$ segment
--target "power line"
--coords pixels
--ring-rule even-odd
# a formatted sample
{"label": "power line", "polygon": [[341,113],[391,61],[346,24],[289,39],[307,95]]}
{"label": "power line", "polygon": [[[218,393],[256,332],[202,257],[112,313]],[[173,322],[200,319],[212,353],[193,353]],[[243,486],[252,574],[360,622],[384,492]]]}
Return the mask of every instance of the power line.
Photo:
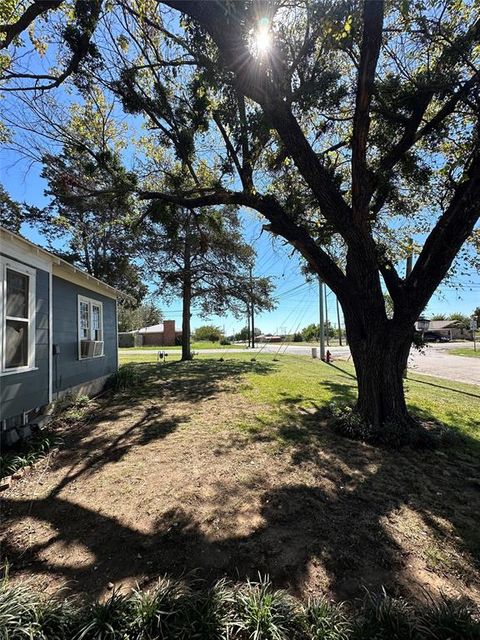
{"label": "power line", "polygon": [[276,297],[279,298],[283,297],[295,291],[307,286],[311,287],[311,283],[305,282],[305,283],[298,285],[287,291],[284,291],[277,294]]}

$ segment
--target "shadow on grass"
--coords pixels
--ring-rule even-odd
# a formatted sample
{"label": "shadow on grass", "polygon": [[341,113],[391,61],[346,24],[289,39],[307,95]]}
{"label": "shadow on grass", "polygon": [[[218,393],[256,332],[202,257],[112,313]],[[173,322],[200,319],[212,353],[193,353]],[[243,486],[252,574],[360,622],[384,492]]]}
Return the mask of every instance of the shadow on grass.
{"label": "shadow on grass", "polygon": [[[87,477],[104,466],[120,462],[133,447],[141,447],[166,437],[177,429],[179,425],[189,423],[190,412],[171,415],[165,413],[168,403],[193,402],[213,396],[226,384],[240,380],[243,374],[252,371],[263,376],[271,370],[271,364],[234,361],[223,363],[213,360],[183,362],[178,361],[160,364],[131,363],[136,375],[132,387],[123,392],[109,393],[91,408],[85,411],[79,425],[65,425],[63,432],[64,445],[61,452],[52,465],[53,469],[69,468],[64,478],[51,492],[57,496],[64,487],[83,476]],[[106,425],[129,418],[134,412],[135,416],[133,423],[114,436],[106,430],[89,437],[101,423]],[[137,406],[142,399],[151,401],[150,407]]]}
{"label": "shadow on grass", "polygon": [[[276,486],[269,485],[260,462],[248,485],[226,476],[219,482],[213,482],[206,468],[204,479],[213,516],[220,523],[218,533],[206,533],[205,523],[192,505],[182,501],[180,486],[178,506],[157,519],[149,530],[133,527],[62,496],[56,487],[45,498],[6,498],[3,512],[10,525],[29,517],[48,525],[55,533],[22,549],[7,534],[2,551],[10,564],[11,575],[27,570],[31,575],[48,573],[69,581],[72,591],[100,593],[110,581],[116,584],[135,578],[146,584],[162,574],[178,576],[197,568],[201,576],[212,580],[226,575],[232,578],[258,578],[258,571],[270,574],[274,584],[298,593],[325,573],[331,595],[339,600],[361,595],[363,585],[377,591],[383,584],[391,591],[421,593],[411,561],[407,535],[401,546],[396,529],[385,525],[388,518],[398,519],[398,526],[415,527],[407,518],[417,518],[430,528],[438,545],[452,544],[461,549],[462,558],[452,560],[455,566],[440,568],[479,590],[480,533],[477,519],[480,512],[480,493],[476,481],[480,476],[480,462],[473,453],[441,452],[386,451],[336,436],[327,428],[324,411],[318,406],[303,407],[304,396],[287,396],[269,431],[250,434],[246,441],[279,443],[286,465],[290,464],[292,474],[276,475]],[[269,375],[270,364],[233,361],[228,362],[202,361],[181,364],[173,363],[160,367],[138,365],[151,398],[152,392],[169,401],[193,400],[217,393],[226,382],[238,379],[248,371]],[[164,423],[161,411],[153,409],[113,441],[77,441],[80,457],[94,452],[88,468],[121,459],[130,445],[141,446],[152,439],[167,437],[185,417],[182,413],[174,423]],[[59,543],[65,547],[77,544],[88,550],[89,561],[68,565],[45,560],[45,551]],[[236,511],[232,506],[244,500],[259,504],[259,524],[243,535],[234,526]],[[236,451],[246,446],[245,439],[232,437],[230,448],[219,449],[218,455],[229,456],[232,470],[237,466]],[[356,393],[352,385],[325,381],[321,383],[350,402]],[[127,393],[116,399],[108,419],[130,408],[133,396]],[[302,482],[301,470],[308,470],[310,482]],[[274,452],[270,464],[270,473],[277,472]]]}
{"label": "shadow on grass", "polygon": [[446,386],[444,385],[440,385],[436,383],[423,380],[413,377],[409,373],[408,379],[418,384],[427,385],[431,387],[435,387],[441,389],[471,397],[478,399],[480,399],[480,393],[473,393],[451,387]]}

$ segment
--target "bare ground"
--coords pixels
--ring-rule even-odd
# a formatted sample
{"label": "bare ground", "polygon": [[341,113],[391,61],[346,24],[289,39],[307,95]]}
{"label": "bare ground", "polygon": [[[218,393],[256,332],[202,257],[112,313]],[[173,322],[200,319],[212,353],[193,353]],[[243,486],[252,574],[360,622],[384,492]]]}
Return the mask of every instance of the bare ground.
{"label": "bare ground", "polygon": [[2,495],[3,560],[8,562],[11,579],[33,576],[37,587],[52,590],[66,584],[75,592],[105,593],[109,582],[127,589],[135,583],[147,584],[163,574],[178,576],[195,569],[204,577],[256,578],[259,572],[270,575],[274,583],[302,596],[324,593],[338,600],[361,596],[364,586],[421,598],[425,593],[463,596],[480,605],[480,463],[478,455],[464,450],[441,452],[386,451],[338,437],[329,430],[320,415],[292,407],[261,429],[254,425],[259,415],[268,415],[269,407],[251,403],[237,390],[248,363],[240,361],[221,363],[213,361],[166,365],[159,374],[154,365],[140,367],[146,385],[135,395],[119,394],[92,402],[81,420],[60,426],[64,441],[60,451]]}

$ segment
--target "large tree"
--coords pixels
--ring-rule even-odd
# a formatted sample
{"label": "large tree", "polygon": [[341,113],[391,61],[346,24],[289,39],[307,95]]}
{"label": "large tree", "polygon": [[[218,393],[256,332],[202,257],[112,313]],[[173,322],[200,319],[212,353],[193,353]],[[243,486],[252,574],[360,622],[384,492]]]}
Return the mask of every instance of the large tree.
{"label": "large tree", "polygon": [[[121,80],[115,87],[129,110],[146,113],[173,144],[180,159],[190,168],[201,153],[192,133],[216,125],[225,147],[224,163],[211,175],[186,193],[144,193],[148,197],[192,207],[232,204],[253,208],[269,220],[268,230],[287,239],[304,257],[313,271],[323,278],[341,302],[358,381],[358,411],[363,419],[378,428],[392,420],[404,425],[406,434],[413,423],[406,406],[402,376],[412,341],[415,322],[478,221],[480,200],[479,90],[478,62],[480,22],[470,3],[406,2],[399,7],[376,0],[364,2],[191,2],[184,0],[162,3],[184,13],[182,41],[171,26],[170,45],[184,50],[168,60],[160,42],[149,48],[142,28],[165,35],[166,14],[141,15],[123,2],[125,12],[137,19],[131,42],[139,44],[149,74],[124,56]],[[393,252],[401,218],[428,232],[413,270],[404,278],[397,269]],[[332,239],[346,248],[346,265],[342,270],[328,251]],[[182,73],[183,90],[178,85],[178,65],[193,64],[195,70]],[[393,301],[394,315],[389,319],[385,306],[384,287]],[[236,180],[228,180],[228,172],[236,172]]]}
{"label": "large tree", "polygon": [[92,275],[129,294],[139,303],[147,292],[140,254],[145,252],[145,236],[135,223],[140,215],[136,200],[132,194],[137,178],[133,172],[125,169],[122,157],[126,144],[128,129],[124,123],[114,120],[115,105],[97,88],[85,95],[82,104],[74,103],[62,109],[51,100],[37,100],[23,116],[17,115],[17,127],[22,127],[23,141],[13,140],[13,144],[21,145],[28,157],[41,163],[41,174],[47,185],[44,195],[49,198],[49,204],[42,209],[24,206],[23,211],[27,211],[26,221],[38,228],[49,244],[49,249]]}
{"label": "large tree", "polygon": [[21,205],[17,202],[13,200],[3,187],[4,186],[0,185],[0,226],[8,229],[16,233],[19,233],[22,222],[25,222],[25,213]]}
{"label": "large tree", "polygon": [[160,308],[152,301],[147,301],[135,307],[124,303],[119,305],[118,310],[118,328],[119,332],[126,332],[136,330],[157,324],[161,322],[163,318],[163,314]]}
{"label": "large tree", "polygon": [[[140,255],[144,248],[141,231],[135,226],[135,205],[129,193],[125,193],[122,187],[126,184],[130,189],[134,177],[124,172],[115,153],[104,151],[100,162],[83,148],[66,147],[60,155],[46,155],[43,159],[44,167],[42,173],[48,184],[46,195],[51,198],[50,204],[41,211],[39,227],[45,238],[52,242],[51,249],[64,259],[80,267],[88,273],[129,294],[140,303],[148,291],[141,265]],[[84,194],[86,190],[98,192],[107,191],[88,198],[78,197],[79,191]],[[55,246],[60,240],[64,249],[60,252]],[[31,206],[32,215],[38,214],[38,210]]]}
{"label": "large tree", "polygon": [[[191,322],[192,308],[196,307],[203,315],[221,314],[227,310],[238,313],[240,308],[244,310],[245,298],[259,302],[260,295],[253,298],[248,277],[248,268],[254,260],[253,250],[243,241],[240,221],[234,210],[226,207],[220,211],[205,209],[200,211],[154,202],[148,206],[147,216],[152,222],[149,226],[152,243],[149,248],[150,263],[152,274],[159,281],[159,294],[163,298],[182,298],[182,360],[191,360]],[[272,287],[261,279],[268,292],[263,291],[262,302],[272,306],[268,296]]]}
{"label": "large tree", "polygon": [[[405,427],[405,436],[414,424],[406,407],[402,377],[414,333],[414,324],[476,226],[480,215],[479,72],[480,22],[477,3],[458,0],[407,0],[403,2],[316,0],[229,1],[183,0],[130,2],[119,0],[98,38],[115,45],[102,48],[108,62],[107,86],[122,98],[126,110],[145,116],[160,146],[168,146],[193,182],[185,190],[139,188],[140,198],[176,205],[188,210],[228,205],[249,207],[265,217],[269,231],[286,239],[336,294],[342,306],[358,382],[358,413],[380,431],[384,423],[392,420]],[[415,233],[420,250],[413,269],[404,277],[395,260],[408,255],[411,235]],[[344,267],[335,258],[334,244],[347,254]],[[393,316],[389,319],[385,306],[385,291],[393,301]]]}

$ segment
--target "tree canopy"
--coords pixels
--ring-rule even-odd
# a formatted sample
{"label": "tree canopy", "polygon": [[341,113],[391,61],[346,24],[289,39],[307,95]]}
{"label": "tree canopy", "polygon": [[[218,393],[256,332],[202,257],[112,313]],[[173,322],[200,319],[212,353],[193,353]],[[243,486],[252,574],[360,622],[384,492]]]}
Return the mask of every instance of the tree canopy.
{"label": "tree canopy", "polygon": [[[99,2],[77,3],[71,18],[62,2],[45,3],[64,25],[62,50],[84,54],[72,77],[81,90],[94,80],[121,99],[125,112],[144,119],[149,131],[144,166],[156,167],[155,181],[148,172],[132,189],[138,198],[156,203],[149,210],[168,204],[191,210],[216,207],[248,207],[266,218],[265,229],[289,242],[336,294],[342,306],[359,385],[358,412],[378,429],[392,418],[411,428],[401,383],[416,320],[469,238],[475,239],[480,210],[479,78],[480,26],[477,3],[464,0],[407,0],[398,4],[375,0],[343,2],[337,0],[257,1],[117,0],[98,12]],[[32,77],[22,77],[19,50],[15,43],[27,26],[40,21],[24,14],[2,29],[13,53],[4,77],[6,90],[31,89]],[[417,258],[411,272],[403,276],[398,264],[411,252],[410,237],[416,236]],[[76,27],[76,39],[88,47],[72,47],[67,28]],[[385,291],[390,297],[394,310],[391,319],[385,307]],[[46,80],[37,75],[34,84]]]}

